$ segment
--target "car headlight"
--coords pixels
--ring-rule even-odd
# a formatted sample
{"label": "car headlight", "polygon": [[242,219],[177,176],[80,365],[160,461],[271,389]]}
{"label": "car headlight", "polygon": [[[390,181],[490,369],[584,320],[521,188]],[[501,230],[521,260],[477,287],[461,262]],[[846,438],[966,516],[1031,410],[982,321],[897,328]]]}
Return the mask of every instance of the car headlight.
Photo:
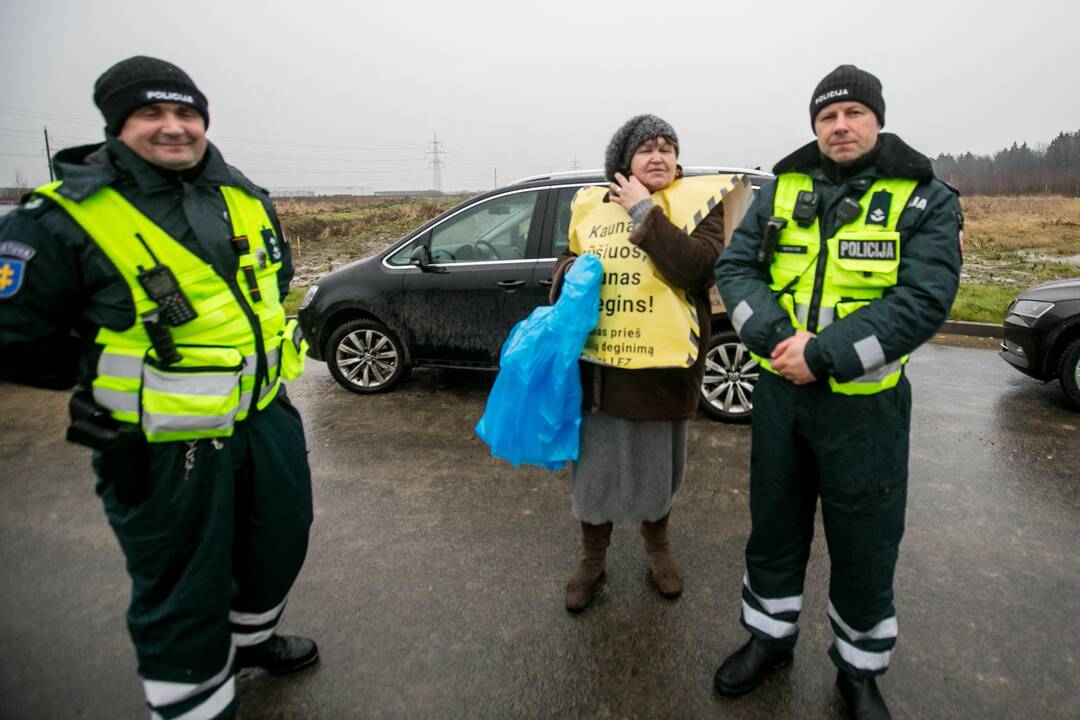
{"label": "car headlight", "polygon": [[319,289],[318,285],[312,285],[307,291],[300,304],[298,309],[304,309],[310,304],[315,297]]}
{"label": "car headlight", "polygon": [[1043,315],[1054,307],[1054,303],[1038,301],[1024,300],[1017,300],[1009,310],[1006,315],[1005,321],[1023,325],[1030,327]]}

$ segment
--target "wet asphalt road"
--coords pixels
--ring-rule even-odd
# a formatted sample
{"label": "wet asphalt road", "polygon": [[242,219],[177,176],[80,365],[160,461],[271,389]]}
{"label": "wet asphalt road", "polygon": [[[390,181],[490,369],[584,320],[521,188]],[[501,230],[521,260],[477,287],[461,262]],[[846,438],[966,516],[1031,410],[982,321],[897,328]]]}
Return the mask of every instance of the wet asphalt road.
{"label": "wet asphalt road", "polygon": [[[826,651],[831,637],[824,609],[828,565],[820,525],[809,575],[796,663],[753,693],[735,701],[716,697],[710,686],[715,667],[745,639],[737,620],[743,547],[748,531],[748,429],[698,419],[691,424],[687,483],[673,513],[673,540],[684,569],[686,592],[673,603],[658,597],[645,580],[646,565],[635,528],[616,527],[605,589],[588,612],[573,618],[562,609],[562,592],[576,554],[577,530],[569,510],[566,475],[511,468],[490,458],[471,430],[481,412],[491,376],[420,371],[397,393],[361,399],[336,387],[321,363],[309,362],[309,373],[289,391],[305,418],[313,468],[316,515],[308,560],[291,596],[281,630],[317,637],[323,660],[317,668],[283,680],[248,670],[238,684],[242,718],[551,717],[652,718],[794,718],[843,716]],[[909,364],[915,398],[907,532],[896,578],[900,635],[892,666],[880,685],[897,718],[1076,718],[1080,713],[1080,414],[1068,409],[1058,385],[1043,386],[1008,367],[992,350],[928,345]],[[122,559],[92,489],[87,451],[63,442],[66,395],[0,385],[0,718],[142,718],[146,713],[123,618],[129,586]]]}

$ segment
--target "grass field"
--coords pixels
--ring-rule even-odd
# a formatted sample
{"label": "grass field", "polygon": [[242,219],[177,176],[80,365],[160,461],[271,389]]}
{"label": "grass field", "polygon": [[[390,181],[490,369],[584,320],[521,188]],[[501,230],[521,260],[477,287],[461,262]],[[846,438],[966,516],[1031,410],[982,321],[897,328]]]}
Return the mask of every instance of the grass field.
{"label": "grass field", "polygon": [[[951,315],[952,319],[994,323],[1001,323],[1005,307],[1023,289],[1042,281],[1080,275],[1080,198],[1046,197],[973,197],[961,199],[966,221],[964,266],[959,293]],[[415,227],[461,201],[462,197],[421,198],[336,196],[323,198],[282,198],[274,201],[294,249],[296,276],[285,307],[292,313],[309,286],[320,276],[337,267],[375,252]]]}
{"label": "grass field", "polygon": [[1080,276],[1080,198],[1048,197],[962,197],[962,206],[965,216],[965,254],[960,289],[951,315],[953,319],[995,323],[1000,323],[1005,309],[1018,292],[1032,285],[1054,279]]}

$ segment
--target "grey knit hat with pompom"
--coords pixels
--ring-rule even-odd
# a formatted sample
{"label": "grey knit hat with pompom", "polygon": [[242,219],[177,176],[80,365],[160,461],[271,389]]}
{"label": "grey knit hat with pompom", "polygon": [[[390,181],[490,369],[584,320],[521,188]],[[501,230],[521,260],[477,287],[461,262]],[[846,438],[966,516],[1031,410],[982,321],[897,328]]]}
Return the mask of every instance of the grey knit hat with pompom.
{"label": "grey knit hat with pompom", "polygon": [[677,157],[679,150],[678,138],[673,127],[661,118],[650,114],[641,114],[630,119],[616,131],[607,147],[605,155],[605,176],[609,181],[614,182],[616,172],[622,173],[626,177],[630,176],[631,157],[640,145],[654,138],[663,137],[674,145]]}

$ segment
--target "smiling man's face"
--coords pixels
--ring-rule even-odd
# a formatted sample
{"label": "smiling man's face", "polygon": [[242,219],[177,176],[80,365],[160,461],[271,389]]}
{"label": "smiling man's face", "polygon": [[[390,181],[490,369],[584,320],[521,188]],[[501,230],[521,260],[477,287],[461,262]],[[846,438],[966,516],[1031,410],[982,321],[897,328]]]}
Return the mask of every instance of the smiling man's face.
{"label": "smiling man's face", "polygon": [[206,151],[205,120],[199,112],[190,106],[173,103],[155,103],[139,107],[127,117],[117,138],[147,162],[171,170],[183,170],[199,165]]}

